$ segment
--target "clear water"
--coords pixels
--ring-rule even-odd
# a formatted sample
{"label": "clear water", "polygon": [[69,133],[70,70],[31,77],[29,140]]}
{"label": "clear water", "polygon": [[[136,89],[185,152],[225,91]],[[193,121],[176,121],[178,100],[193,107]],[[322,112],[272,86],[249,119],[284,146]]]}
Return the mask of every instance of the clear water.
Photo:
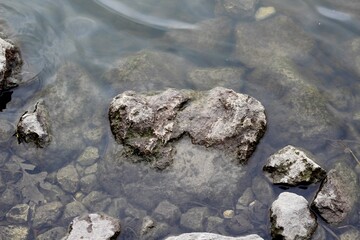
{"label": "clear water", "polygon": [[[318,0],[314,1],[300,0],[260,0],[260,6],[274,6],[279,14],[287,15],[315,41],[315,47],[302,61],[295,64],[304,76],[310,76],[306,83],[316,87],[323,96],[333,130],[331,134],[313,138],[304,133],[297,138],[292,128],[296,127],[286,122],[289,116],[282,109],[285,89],[279,89],[271,83],[251,81],[255,68],[246,68],[242,62],[231,58],[228,52],[217,52],[198,53],[164,40],[166,33],[175,29],[196,29],[196,23],[214,17],[214,1],[196,0],[146,0],[65,0],[61,1],[39,0],[26,1],[14,0],[0,0],[0,20],[5,20],[10,30],[9,35],[20,47],[24,61],[23,84],[0,97],[0,118],[16,124],[19,118],[43,90],[53,83],[56,72],[66,63],[73,62],[84,68],[90,76],[94,96],[85,102],[90,106],[103,107],[92,111],[96,116],[85,114],[85,118],[96,118],[91,124],[104,127],[105,135],[97,145],[100,152],[99,163],[113,157],[112,152],[116,145],[108,128],[107,107],[113,97],[124,90],[129,90],[129,85],[124,84],[113,88],[111,84],[104,80],[104,73],[120,58],[144,49],[154,49],[171,53],[186,58],[197,67],[244,67],[241,88],[236,84],[230,87],[259,99],[265,105],[269,122],[267,131],[247,165],[240,167],[217,156],[225,164],[219,164],[217,171],[230,177],[216,178],[229,181],[230,189],[222,197],[224,201],[210,199],[214,192],[182,197],[184,184],[166,183],[173,176],[171,171],[158,172],[149,168],[146,164],[120,163],[117,169],[118,179],[111,174],[108,186],[101,185],[95,189],[108,195],[112,202],[116,199],[125,199],[137,210],[144,211],[150,216],[156,205],[167,198],[184,213],[191,207],[205,206],[210,209],[210,215],[221,217],[224,210],[234,209],[237,201],[247,187],[255,188],[256,178],[265,179],[261,170],[268,156],[289,143],[310,150],[326,170],[330,170],[337,162],[343,161],[360,174],[356,159],[360,154],[360,144],[359,129],[360,125],[359,94],[360,62],[356,68],[347,43],[360,36],[360,3],[351,0],[345,1]],[[256,195],[256,199],[262,198],[266,218],[249,216],[253,228],[240,234],[226,227],[226,220],[215,232],[230,235],[241,235],[257,233],[266,239],[270,239],[267,207],[284,188],[270,185],[273,192],[269,197]],[[26,148],[19,146],[13,137],[0,146],[3,157],[0,166],[5,171],[1,172],[8,189],[19,184],[13,174],[5,174],[6,165],[18,155],[32,164],[44,161],[42,154],[28,155],[32,158],[27,160]],[[73,131],[67,133],[70,145],[74,145],[76,150],[68,154],[62,149],[54,149],[61,153],[51,167],[41,163],[29,173],[34,174],[46,171],[49,175],[46,181],[56,183],[54,175],[59,168],[75,161],[89,143],[77,145]],[[358,203],[348,218],[338,226],[330,226],[318,218],[319,223],[324,232],[325,239],[334,239],[346,230],[353,229],[360,230],[359,207]],[[102,210],[121,219],[124,229],[119,239],[135,239],[139,236],[137,229],[142,220],[126,211],[113,212],[107,203]],[[57,226],[67,227],[69,222],[61,218],[48,226],[39,228],[34,227],[29,219],[30,239],[35,239],[37,235]],[[287,189],[301,194],[311,201],[319,185],[308,187]],[[178,221],[169,225],[169,234],[176,234],[188,231]],[[190,82],[169,82],[170,87],[181,87],[203,89]],[[170,196],[161,193],[164,189],[174,193],[174,187],[180,187],[178,196]],[[70,202],[76,194],[61,196],[63,205]],[[85,123],[79,120],[71,129],[82,129]],[[147,84],[140,82],[131,89],[143,90]],[[21,195],[16,203],[28,203],[29,199]],[[4,216],[0,216],[0,225],[10,225]],[[200,148],[193,151],[203,155],[208,151]],[[54,196],[47,196],[46,190],[41,192],[49,202]],[[97,176],[102,184],[106,181],[106,177]],[[237,170],[245,176],[234,176]],[[215,184],[222,184],[214,181],[208,185]],[[74,90],[75,95],[82,92]]]}

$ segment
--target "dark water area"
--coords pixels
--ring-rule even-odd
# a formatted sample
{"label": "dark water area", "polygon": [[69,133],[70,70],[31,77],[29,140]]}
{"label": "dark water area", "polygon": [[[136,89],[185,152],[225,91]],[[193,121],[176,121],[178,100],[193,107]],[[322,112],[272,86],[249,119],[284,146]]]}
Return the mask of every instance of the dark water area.
{"label": "dark water area", "polygon": [[[28,239],[34,239],[49,230],[59,227],[64,231],[76,214],[101,211],[122,220],[122,233],[118,239],[140,239],[140,229],[144,216],[155,216],[154,209],[166,199],[177,207],[182,214],[195,207],[206,207],[207,217],[201,230],[232,236],[258,234],[265,239],[271,239],[270,230],[269,207],[281,192],[288,191],[303,195],[310,203],[321,184],[298,187],[274,186],[264,176],[262,168],[270,155],[289,144],[309,150],[326,172],[342,163],[355,172],[359,182],[360,166],[360,107],[360,3],[355,0],[260,0],[255,8],[274,7],[277,12],[262,20],[251,18],[238,19],[227,15],[224,20],[231,30],[223,39],[216,36],[213,40],[211,30],[202,30],[202,26],[214,26],[213,19],[223,19],[215,10],[216,0],[65,0],[61,1],[39,0],[26,1],[14,0],[0,0],[0,31],[3,21],[6,34],[20,48],[24,62],[21,85],[0,95],[0,226],[16,225],[28,228]],[[145,162],[130,162],[120,152],[124,149],[115,142],[110,130],[107,112],[112,98],[125,90],[146,91],[161,90],[169,87],[207,90],[219,85],[253,96],[265,106],[268,123],[267,130],[247,164],[239,166],[221,154],[193,144],[186,138],[178,144],[177,162],[172,168],[162,171],[154,170]],[[14,135],[16,125],[21,115],[40,98],[52,103],[48,108],[60,122],[54,122],[54,140],[47,149],[35,149],[25,144],[19,145]],[[168,59],[167,63],[150,63],[156,66],[175,64],[170,72],[179,78],[137,79],[132,82],[118,81],[111,69],[126,58],[146,50],[150,60]],[[318,229],[313,239],[340,239],[340,235],[350,230],[360,231],[360,200],[341,224],[333,226],[326,223],[318,216]],[[76,190],[65,190],[63,184],[59,183],[59,171],[69,165],[74,166],[79,176]],[[33,221],[38,207],[51,202],[61,202],[60,215],[53,219]],[[177,220],[160,222],[165,230],[159,235],[149,239],[163,239],[167,236],[192,232]],[[29,204],[29,219],[22,223],[9,221],[6,214],[16,204]],[[244,219],[241,227],[231,227],[230,220],[223,217],[224,210],[233,210]],[[201,70],[222,69],[224,78],[219,81],[216,77],[202,83]],[[235,207],[245,191],[252,192],[249,203],[244,209]],[[89,158],[92,153],[97,156],[91,164],[82,164],[80,159]],[[68,203],[80,202],[82,207],[77,210],[68,210]],[[213,32],[226,32],[223,26]],[[26,192],[24,188],[32,189],[36,195]],[[157,52],[168,54],[174,58],[164,57]],[[275,26],[284,26],[285,34]],[[25,175],[31,184],[24,185]],[[260,24],[275,21],[273,25]]]}

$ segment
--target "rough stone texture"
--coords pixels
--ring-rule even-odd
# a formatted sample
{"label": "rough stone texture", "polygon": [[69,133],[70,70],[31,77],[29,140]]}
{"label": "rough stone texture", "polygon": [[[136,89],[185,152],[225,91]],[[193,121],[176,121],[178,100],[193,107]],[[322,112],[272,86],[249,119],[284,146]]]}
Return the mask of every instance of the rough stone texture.
{"label": "rough stone texture", "polygon": [[65,222],[68,222],[75,218],[75,217],[84,215],[85,214],[88,212],[86,208],[81,202],[77,201],[72,201],[74,202],[69,203],[65,206],[64,211],[62,218]]}
{"label": "rough stone texture", "polygon": [[263,168],[267,177],[275,184],[282,184],[294,186],[301,184],[309,184],[318,182],[322,180],[326,177],[326,171],[313,161],[309,155],[305,152],[293,146],[288,145],[272,155],[268,158],[267,163]]}
{"label": "rough stone texture", "polygon": [[8,141],[14,134],[15,130],[15,128],[9,121],[2,119],[0,119],[0,143],[4,143]]}
{"label": "rough stone texture", "polygon": [[177,88],[183,88],[186,84],[186,74],[190,66],[191,66],[185,59],[170,53],[147,50],[143,50],[139,52],[125,57],[121,59],[108,71],[103,76],[104,80],[112,83],[113,88],[117,90],[132,89],[139,91],[145,91],[162,89],[170,87]]}
{"label": "rough stone texture", "polygon": [[89,174],[80,179],[80,188],[83,193],[89,193],[94,190],[98,188],[98,180],[95,174]]}
{"label": "rough stone texture", "polygon": [[245,236],[241,237],[233,237],[225,236],[217,234],[211,233],[205,233],[199,232],[197,233],[185,233],[178,236],[174,236],[166,238],[165,240],[210,240],[262,240],[264,239],[255,234]]}
{"label": "rough stone texture", "polygon": [[238,24],[235,31],[236,43],[235,58],[236,58],[250,67],[265,65],[270,64],[277,58],[285,58],[293,60],[300,59],[306,57],[314,45],[314,40],[307,35],[304,30],[294,23],[292,19],[283,15],[279,15],[273,18],[270,18],[265,21],[255,22],[246,22]]}
{"label": "rough stone texture", "polygon": [[173,45],[178,45],[183,47],[191,51],[195,51],[201,54],[214,55],[218,53],[224,54],[227,50],[230,45],[229,40],[232,33],[232,27],[231,23],[229,19],[225,17],[221,17],[219,18],[210,19],[199,22],[193,29],[182,29],[172,30],[168,31],[165,35],[165,40],[169,42]]}
{"label": "rough stone texture", "polygon": [[66,166],[58,171],[56,175],[57,180],[63,190],[71,193],[75,193],[77,191],[79,184],[79,177],[78,173],[76,169],[73,165],[70,164]]}
{"label": "rough stone texture", "polygon": [[275,239],[293,240],[298,239],[311,239],[312,234],[315,232],[317,225],[316,218],[314,214],[309,210],[307,200],[301,196],[288,192],[284,192],[279,195],[278,199],[274,201],[272,205],[270,210],[271,226],[271,234],[274,240]]}
{"label": "rough stone texture", "polygon": [[343,163],[340,163],[336,165],[335,169],[330,170],[319,191],[316,195],[312,203],[312,207],[319,213],[321,217],[325,219],[329,223],[334,224],[342,222],[346,217],[353,207],[357,199],[359,189],[358,183],[357,176],[355,172],[349,167]]}
{"label": "rough stone texture", "polygon": [[230,87],[235,90],[240,90],[243,85],[243,81],[242,77],[246,71],[242,68],[238,67],[223,67],[221,68],[196,68],[188,73],[188,80],[190,84],[194,85],[196,90],[207,90],[218,86],[223,87]]}
{"label": "rough stone texture", "polygon": [[351,229],[343,233],[339,236],[340,238],[340,240],[356,240],[360,239],[360,231],[356,229]]}
{"label": "rough stone texture", "polygon": [[231,17],[235,19],[244,19],[253,17],[257,6],[259,2],[258,0],[218,0],[216,1],[215,10],[215,15],[217,16],[221,16],[226,15]]}
{"label": "rough stone texture", "polygon": [[36,103],[34,110],[27,111],[21,116],[17,126],[16,136],[17,136],[19,143],[23,142],[30,143],[34,143],[38,147],[42,148],[46,146],[50,143],[51,139],[50,134],[50,124],[48,111],[45,105],[44,101],[41,100]]}
{"label": "rough stone texture", "polygon": [[82,199],[82,203],[83,203],[85,207],[91,211],[97,212],[104,211],[106,208],[111,202],[111,198],[106,194],[102,192],[98,191],[91,191],[87,196]]}
{"label": "rough stone texture", "polygon": [[245,209],[248,208],[249,204],[255,200],[254,194],[251,188],[247,188],[243,193],[241,197],[238,200],[236,205],[236,209],[239,210]]}
{"label": "rough stone texture", "polygon": [[203,231],[204,227],[205,219],[208,217],[209,213],[207,208],[205,207],[196,207],[190,209],[185,213],[181,215],[180,225],[184,227],[193,231]]}
{"label": "rough stone texture", "polygon": [[55,227],[41,234],[36,237],[36,240],[41,240],[58,239],[62,239],[62,237],[66,235],[67,231],[65,228],[61,227]]}
{"label": "rough stone texture", "polygon": [[[239,162],[245,162],[251,155],[255,149],[257,143],[264,133],[266,125],[265,109],[259,101],[247,95],[237,93],[229,89],[218,87],[206,92],[195,92],[188,90],[179,90],[170,89],[154,95],[146,95],[128,91],[121,94],[114,98],[110,106],[109,113],[111,130],[118,142],[131,147],[141,155],[155,156],[161,160],[154,163],[155,167],[162,169],[166,168],[172,161],[172,140],[177,139],[186,133],[191,137],[193,143],[226,151],[234,157]],[[167,159],[164,163],[161,159]]]}
{"label": "rough stone texture", "polygon": [[156,222],[152,219],[149,217],[147,216],[143,218],[143,220],[140,232],[142,240],[162,239],[163,239],[163,237],[169,234],[170,229],[168,225],[164,223],[160,223]]}
{"label": "rough stone texture", "polygon": [[181,213],[179,208],[173,204],[166,200],[164,201],[162,201],[156,208],[153,213],[153,215],[156,220],[172,224],[173,223],[177,221],[180,217],[180,215]]}
{"label": "rough stone texture", "polygon": [[18,84],[14,77],[19,72],[21,68],[22,62],[19,50],[18,48],[8,41],[1,38],[0,39],[0,92],[9,88],[11,88],[17,86]]}
{"label": "rough stone texture", "polygon": [[104,214],[93,213],[84,216],[75,218],[71,223],[69,227],[69,234],[62,240],[76,240],[80,239],[97,240],[105,240],[116,239],[120,234],[121,230],[120,221],[117,219],[111,217]]}
{"label": "rough stone texture", "polygon": [[42,205],[36,208],[33,220],[33,227],[37,228],[42,227],[48,226],[56,222],[57,219],[62,215],[63,205],[59,202],[53,202]]}
{"label": "rough stone texture", "polygon": [[79,157],[77,160],[78,163],[82,166],[89,166],[93,164],[97,161],[99,157],[99,153],[98,148],[94,147],[87,147],[84,151]]}
{"label": "rough stone texture", "polygon": [[29,235],[29,228],[24,226],[9,225],[7,226],[0,226],[0,239],[22,240],[27,239]]}
{"label": "rough stone texture", "polygon": [[232,232],[236,234],[242,234],[247,232],[251,232],[254,228],[254,226],[252,225],[248,216],[244,214],[239,214],[241,215],[237,215],[230,219],[230,220],[227,224],[227,229],[228,227],[231,231]]}
{"label": "rough stone texture", "polygon": [[8,222],[13,223],[26,223],[28,220],[30,206],[26,204],[18,204],[11,208],[7,214],[6,213],[6,218]]}

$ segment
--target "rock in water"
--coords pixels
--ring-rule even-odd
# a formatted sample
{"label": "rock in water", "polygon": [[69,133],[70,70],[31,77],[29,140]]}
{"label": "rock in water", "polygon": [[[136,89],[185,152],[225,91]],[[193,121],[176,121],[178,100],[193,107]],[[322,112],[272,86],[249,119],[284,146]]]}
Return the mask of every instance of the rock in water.
{"label": "rock in water", "polygon": [[[251,156],[259,140],[265,132],[266,124],[265,110],[259,101],[247,95],[237,93],[229,89],[218,87],[209,91],[199,92],[188,90],[177,90],[171,89],[155,94],[141,94],[130,91],[125,92],[115,97],[111,103],[109,111],[110,126],[113,134],[118,142],[130,147],[141,155],[172,159],[173,140],[177,140],[185,134],[189,135],[193,143],[226,151],[240,162],[244,162]],[[161,166],[157,168],[164,168],[167,166]]]}
{"label": "rock in water", "polygon": [[308,203],[306,199],[296,194],[287,192],[284,192],[279,195],[278,199],[274,201],[272,205],[270,210],[271,226],[271,232],[273,239],[295,240],[296,239],[311,239],[312,234],[315,232],[317,225],[316,218],[314,214],[310,211],[308,207]]}
{"label": "rock in water", "polygon": [[45,106],[43,100],[36,103],[33,112],[25,112],[21,117],[17,126],[17,130],[16,135],[19,142],[34,143],[38,147],[42,148],[49,144],[51,139],[49,134],[50,130],[50,124],[48,118],[48,112]]}
{"label": "rock in water", "polygon": [[13,78],[15,74],[17,74],[20,70],[22,63],[22,62],[18,48],[16,47],[11,43],[1,38],[0,39],[0,91],[5,90],[12,87],[15,87],[17,84],[14,78]]}
{"label": "rock in water", "polygon": [[308,184],[315,183],[320,181],[326,177],[326,172],[310,158],[305,152],[290,145],[288,145],[276,153],[269,157],[267,163],[263,169],[267,177],[272,180],[273,184],[284,184],[288,185],[295,186],[299,184]]}
{"label": "rock in water", "polygon": [[241,237],[233,237],[225,236],[217,234],[211,233],[206,233],[198,232],[196,233],[185,233],[178,236],[174,236],[166,238],[165,240],[205,240],[209,239],[214,240],[262,240],[264,239],[255,234],[253,234]]}
{"label": "rock in water", "polygon": [[355,172],[349,167],[342,164],[338,164],[334,169],[330,170],[327,176],[315,198],[312,203],[312,206],[320,215],[323,218],[329,223],[334,224],[342,222],[346,217],[353,207],[356,200],[358,185],[357,176]]}
{"label": "rock in water", "polygon": [[69,234],[62,240],[76,240],[80,239],[97,240],[105,240],[116,239],[120,235],[121,229],[119,220],[108,216],[103,214],[92,213],[94,214],[89,214],[82,217],[78,217],[74,219],[70,225],[69,230]]}

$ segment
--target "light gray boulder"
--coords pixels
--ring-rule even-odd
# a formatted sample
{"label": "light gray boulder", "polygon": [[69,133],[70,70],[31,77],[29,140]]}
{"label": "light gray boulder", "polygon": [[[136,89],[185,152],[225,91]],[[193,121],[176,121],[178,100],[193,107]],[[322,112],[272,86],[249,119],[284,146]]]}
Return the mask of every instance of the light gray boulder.
{"label": "light gray boulder", "polygon": [[247,95],[234,92],[233,90],[218,87],[204,92],[196,92],[188,90],[177,90],[171,89],[155,94],[140,94],[132,91],[128,91],[116,96],[110,104],[109,115],[111,130],[117,142],[129,146],[136,151],[145,156],[155,157],[154,166],[159,169],[163,169],[172,163],[173,140],[178,139],[186,133],[190,136],[193,144],[197,144],[225,151],[240,163],[248,160],[265,131],[266,125],[265,109],[259,101]]}
{"label": "light gray boulder", "polygon": [[329,223],[334,224],[342,222],[353,209],[354,205],[358,198],[359,190],[357,175],[350,167],[343,163],[338,163],[334,169],[330,170],[327,176],[315,197],[312,203],[312,207],[318,212],[323,219]]}
{"label": "light gray boulder", "polygon": [[75,218],[71,223],[69,227],[69,231],[68,235],[61,240],[76,240],[80,239],[97,240],[105,240],[116,239],[120,235],[121,229],[120,221],[117,219],[108,216],[104,214],[92,213],[84,216]]}
{"label": "light gray boulder", "polygon": [[227,16],[231,17],[235,19],[246,19],[251,18],[255,15],[256,8],[259,2],[258,0],[217,0],[216,3],[215,7],[215,11],[214,11],[216,16]]}
{"label": "light gray boulder", "polygon": [[288,145],[272,155],[268,159],[266,164],[263,168],[267,177],[275,184],[283,184],[287,185],[294,186],[301,184],[308,184],[315,183],[320,181],[326,177],[326,171],[313,161],[311,156],[305,152],[293,146]]}
{"label": "light gray boulder", "polygon": [[13,45],[10,41],[0,38],[0,91],[6,90],[6,89],[14,87],[18,85],[18,81],[16,79],[16,74],[20,73],[22,62],[20,54],[19,49]]}
{"label": "light gray boulder", "polygon": [[172,236],[165,239],[166,240],[210,240],[208,239],[215,240],[262,240],[264,239],[255,234],[239,237],[233,237],[225,236],[217,234],[211,233],[198,232],[196,233],[186,233],[176,236]]}
{"label": "light gray boulder", "polygon": [[51,140],[50,131],[50,123],[48,111],[44,101],[40,100],[35,104],[34,109],[26,112],[21,116],[19,121],[17,127],[16,135],[19,142],[32,143],[41,148],[45,147],[49,144]]}
{"label": "light gray boulder", "polygon": [[315,232],[317,225],[316,218],[314,214],[309,209],[307,200],[303,197],[293,193],[287,192],[282,192],[279,196],[273,203],[270,210],[271,228],[271,234],[274,239],[283,239],[287,240],[304,239],[311,239],[312,234]]}

